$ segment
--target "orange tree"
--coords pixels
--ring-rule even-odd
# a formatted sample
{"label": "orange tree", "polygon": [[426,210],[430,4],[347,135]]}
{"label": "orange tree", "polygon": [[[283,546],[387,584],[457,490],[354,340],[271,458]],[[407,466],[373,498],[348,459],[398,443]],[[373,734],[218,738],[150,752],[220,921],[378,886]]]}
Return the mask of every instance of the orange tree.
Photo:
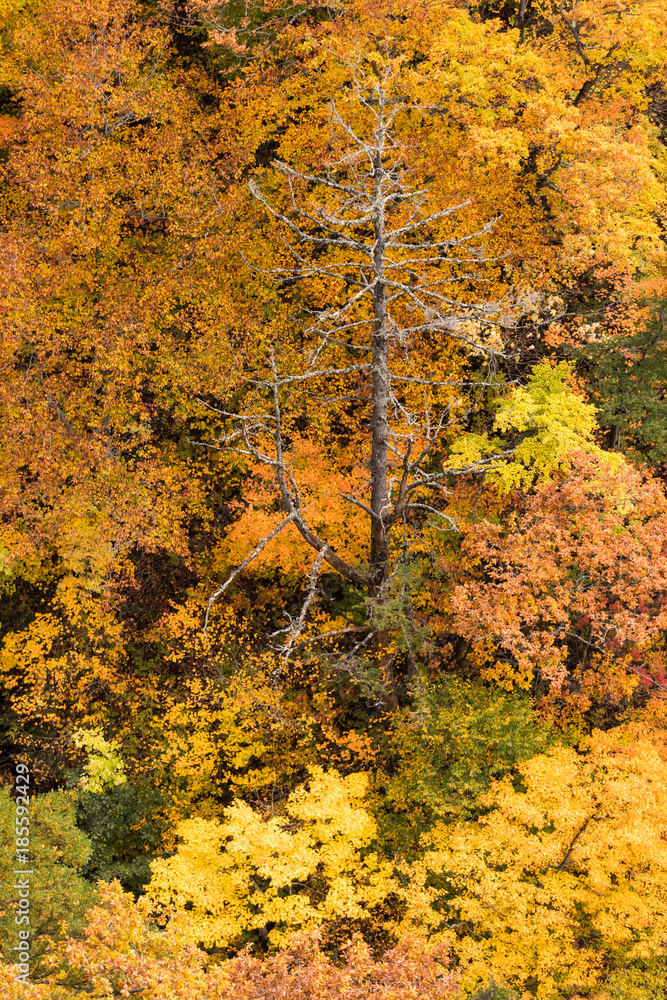
{"label": "orange tree", "polygon": [[67,942],[68,974],[30,985],[16,984],[14,966],[0,964],[0,983],[22,1000],[61,1000],[80,995],[82,988],[92,996],[101,998],[138,993],[150,1000],[162,1000],[167,996],[182,1000],[196,996],[212,1000],[265,1000],[278,996],[296,1000],[331,1000],[342,995],[353,1000],[408,1000],[417,993],[426,1000],[458,995],[455,975],[450,971],[446,947],[430,947],[411,936],[384,956],[375,958],[364,943],[356,938],[346,948],[341,962],[334,963],[322,953],[317,933],[296,935],[289,947],[264,961],[246,954],[207,967],[207,954],[190,944],[184,914],[171,920],[164,931],[155,927],[145,900],[136,903],[115,884],[101,886],[101,904],[88,911],[89,922],[80,940]]}
{"label": "orange tree", "polygon": [[518,685],[539,694],[548,713],[585,713],[594,705],[602,720],[643,690],[657,695],[666,688],[663,632],[666,620],[667,563],[665,559],[666,501],[663,486],[618,462],[615,469],[607,463],[578,454],[569,469],[530,494],[519,495],[503,526],[483,518],[477,525],[466,527],[459,557],[458,582],[449,595],[449,629],[470,641],[470,655],[485,676],[508,688]]}
{"label": "orange tree", "polygon": [[[214,89],[204,74],[177,61],[168,32],[156,17],[130,1],[47,3],[2,8],[3,47],[0,56],[4,85],[13,96],[11,123],[4,141],[0,276],[2,322],[0,408],[3,430],[0,452],[0,558],[3,589],[3,691],[13,735],[41,740],[46,756],[66,744],[72,729],[84,724],[115,726],[155,706],[155,648],[142,632],[168,607],[170,596],[193,579],[189,539],[205,526],[207,513],[199,475],[187,455],[167,368],[179,335],[172,318],[199,289],[179,282],[179,264],[191,247],[194,221],[208,206],[201,182],[224,134],[215,132]],[[108,582],[114,579],[125,591],[110,599]],[[48,764],[40,776],[52,782]],[[141,690],[132,678],[145,677]]]}

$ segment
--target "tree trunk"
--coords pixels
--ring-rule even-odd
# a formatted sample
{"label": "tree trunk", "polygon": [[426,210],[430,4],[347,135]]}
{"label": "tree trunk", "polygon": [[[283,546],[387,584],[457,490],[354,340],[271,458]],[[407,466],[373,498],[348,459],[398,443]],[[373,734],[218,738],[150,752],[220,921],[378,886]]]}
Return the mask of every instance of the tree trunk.
{"label": "tree trunk", "polygon": [[389,377],[387,359],[387,297],[385,281],[385,255],[386,251],[383,194],[383,171],[381,140],[379,141],[375,164],[375,214],[374,225],[375,243],[373,253],[373,299],[374,321],[372,340],[372,437],[370,471],[371,477],[371,536],[370,557],[372,578],[371,597],[379,596],[387,576],[388,562],[388,541],[384,521],[388,508],[387,480],[388,476],[388,399]]}
{"label": "tree trunk", "polygon": [[[389,508],[388,497],[388,395],[389,391],[387,309],[387,294],[385,282],[385,265],[386,243],[383,192],[384,168],[382,158],[384,142],[383,132],[379,129],[375,168],[375,204],[373,266],[373,300],[374,320],[372,340],[372,437],[370,471],[371,475],[371,542],[370,551],[371,573],[370,597],[380,597],[387,579],[389,562],[388,535],[384,520]],[[384,629],[377,632],[375,638],[375,654],[384,685],[383,706],[393,713],[398,707],[393,653],[389,651],[390,641],[388,632]]]}

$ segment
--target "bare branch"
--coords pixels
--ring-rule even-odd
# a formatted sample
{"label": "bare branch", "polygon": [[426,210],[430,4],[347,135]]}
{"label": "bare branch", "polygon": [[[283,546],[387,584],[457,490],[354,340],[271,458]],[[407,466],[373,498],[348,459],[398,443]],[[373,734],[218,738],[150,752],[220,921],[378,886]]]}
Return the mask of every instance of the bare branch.
{"label": "bare branch", "polygon": [[261,553],[268,543],[274,539],[284,528],[294,520],[294,515],[292,513],[286,518],[264,538],[263,537],[247,558],[237,567],[232,572],[225,581],[211,597],[208,601],[204,624],[204,634],[207,634],[208,624],[211,611],[214,605],[239,574]]}
{"label": "bare branch", "polygon": [[372,628],[369,624],[362,626],[351,626],[332,630],[316,635],[293,646],[291,651],[295,652],[300,649],[304,648],[317,642],[341,637],[346,635],[372,632]]}
{"label": "bare branch", "polygon": [[299,637],[304,628],[307,614],[316,593],[319,573],[326,554],[328,546],[324,545],[317,555],[308,577],[308,590],[298,618],[295,624],[291,622],[288,630],[289,638],[283,649],[284,654],[283,665],[287,664],[294,647],[295,640]]}

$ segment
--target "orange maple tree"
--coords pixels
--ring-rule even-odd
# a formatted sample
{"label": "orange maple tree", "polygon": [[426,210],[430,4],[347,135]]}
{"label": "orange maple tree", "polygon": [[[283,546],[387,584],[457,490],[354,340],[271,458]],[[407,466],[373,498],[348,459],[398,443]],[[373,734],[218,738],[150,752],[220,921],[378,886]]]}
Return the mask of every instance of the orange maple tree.
{"label": "orange maple tree", "polygon": [[658,691],[666,686],[662,637],[666,622],[667,556],[665,549],[667,503],[662,485],[625,465],[579,455],[573,458],[572,469],[517,500],[514,510],[501,525],[485,520],[466,529],[461,547],[462,565],[468,577],[454,587],[449,603],[451,629],[470,640],[483,675],[508,686],[536,687],[551,706],[586,712],[594,699],[620,705],[639,684]]}

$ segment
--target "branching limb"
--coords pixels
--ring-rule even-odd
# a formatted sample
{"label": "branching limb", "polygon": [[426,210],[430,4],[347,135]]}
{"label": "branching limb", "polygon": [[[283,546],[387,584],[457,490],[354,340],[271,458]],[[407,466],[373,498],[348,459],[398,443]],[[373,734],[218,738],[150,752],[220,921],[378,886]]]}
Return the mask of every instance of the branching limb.
{"label": "branching limb", "polygon": [[304,648],[316,642],[339,638],[348,635],[373,632],[371,625],[363,625],[361,626],[351,626],[327,631],[314,636],[297,644],[292,647],[293,652]]}
{"label": "branching limb", "polygon": [[308,525],[302,513],[296,482],[289,472],[283,458],[282,425],[279,391],[279,379],[273,353],[270,358],[273,374],[272,392],[275,416],[275,440],[276,459],[269,462],[275,468],[277,481],[284,507],[289,511],[293,522],[306,542],[319,552],[324,552],[323,558],[338,572],[351,582],[366,586],[368,582],[368,576],[348,564],[333,551],[330,546],[317,536]]}
{"label": "branching limb", "polygon": [[207,629],[211,611],[214,605],[239,574],[261,553],[268,543],[274,539],[288,524],[292,523],[294,519],[294,515],[290,514],[264,538],[260,541],[250,554],[240,565],[235,568],[225,581],[211,597],[208,601],[204,624],[204,634],[207,634]]}
{"label": "branching limb", "polygon": [[307,614],[316,594],[319,574],[329,546],[324,545],[317,555],[308,577],[308,587],[305,599],[296,622],[291,622],[287,630],[280,630],[288,632],[288,640],[282,648],[283,656],[283,667],[286,666],[294,649],[295,640],[299,638],[305,625]]}

